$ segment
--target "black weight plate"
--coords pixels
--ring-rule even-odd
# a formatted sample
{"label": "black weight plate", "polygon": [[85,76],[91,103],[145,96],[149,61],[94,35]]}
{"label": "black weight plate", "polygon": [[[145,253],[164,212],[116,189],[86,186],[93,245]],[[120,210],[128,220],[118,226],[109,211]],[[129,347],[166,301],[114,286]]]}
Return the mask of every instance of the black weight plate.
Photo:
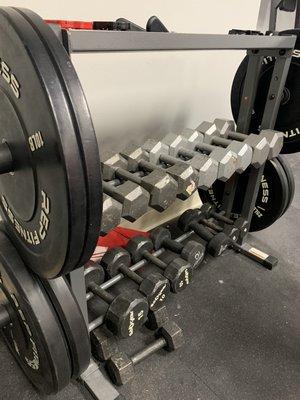
{"label": "black weight plate", "polygon": [[5,305],[10,316],[11,323],[4,327],[2,331],[10,349],[28,378],[37,389],[45,394],[56,393],[67,385],[71,378],[71,367],[69,354],[63,331],[48,297],[40,283],[25,266],[14,247],[4,232],[0,230],[0,303]]}
{"label": "black weight plate", "polygon": [[277,158],[281,165],[287,177],[287,179],[289,187],[289,196],[286,208],[283,213],[283,214],[287,211],[291,204],[293,200],[295,192],[295,180],[292,169],[286,157],[281,155],[282,156],[278,156]]}
{"label": "black weight plate", "polygon": [[[253,215],[250,227],[250,231],[258,231],[266,228],[273,224],[284,212],[287,206],[289,200],[290,194],[289,186],[287,177],[279,161],[275,158],[266,162],[265,169],[263,174]],[[200,190],[199,193],[202,201],[213,203],[220,211],[225,183],[217,180],[208,191]],[[232,217],[235,218],[240,215],[246,187],[249,175],[249,168],[239,177],[239,181],[233,208]]]}
{"label": "black weight plate", "polygon": [[74,123],[76,127],[75,131],[78,137],[78,142],[80,146],[85,176],[87,196],[86,219],[87,217],[86,230],[86,238],[84,244],[83,252],[79,264],[83,265],[89,260],[96,246],[99,235],[101,222],[102,204],[101,172],[99,156],[99,150],[88,106],[79,80],[75,70],[65,49],[52,30],[38,15],[27,9],[14,8],[23,15],[36,31],[45,45],[52,60],[55,65],[68,97],[70,106],[74,113]]}
{"label": "black weight plate", "polygon": [[80,259],[85,241],[86,207],[87,209],[84,171],[82,165],[81,155],[73,119],[73,112],[54,65],[38,35],[24,18],[12,8],[0,8],[0,56],[1,60],[0,89],[0,102],[1,140],[7,142],[12,153],[14,164],[14,172],[0,176],[1,210],[9,235],[18,249],[27,266],[43,278],[52,278],[76,268]]}
{"label": "black weight plate", "polygon": [[77,379],[88,366],[91,359],[89,334],[82,314],[78,304],[70,289],[69,285],[64,277],[60,277],[52,280],[42,282],[56,312],[65,333],[66,341],[68,345],[72,364],[72,378]]}
{"label": "black weight plate", "polygon": [[[280,32],[284,34],[287,32],[291,34],[298,34],[299,38],[296,44],[296,49],[293,54],[292,60],[278,113],[275,129],[281,131],[285,134],[282,153],[292,153],[300,151],[300,60],[300,34],[298,30]],[[254,106],[250,127],[250,132],[258,132],[262,119],[270,82],[274,66],[274,58],[268,57],[264,59],[260,75],[256,100]],[[237,122],[242,93],[248,64],[248,57],[245,57],[238,69],[232,85],[231,96],[231,105],[233,117]]]}

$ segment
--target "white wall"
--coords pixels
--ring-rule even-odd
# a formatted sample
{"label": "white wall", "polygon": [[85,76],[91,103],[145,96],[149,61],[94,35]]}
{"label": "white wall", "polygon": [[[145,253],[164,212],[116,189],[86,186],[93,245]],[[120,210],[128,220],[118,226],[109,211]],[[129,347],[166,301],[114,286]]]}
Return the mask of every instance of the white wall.
{"label": "white wall", "polygon": [[[117,150],[121,148],[131,135],[140,140],[145,136],[160,137],[170,130],[178,131],[185,126],[195,127],[204,119],[211,119],[217,116],[231,117],[229,99],[230,87],[236,69],[244,53],[238,52],[168,52],[160,53],[76,55],[73,60],[87,95],[101,148],[113,147]],[[144,27],[147,19],[154,14],[160,17],[169,29],[178,32],[227,33],[231,27],[255,29],[259,6],[259,0],[218,0],[214,1],[194,0],[153,0],[149,1],[143,0],[78,1],[70,0],[61,1],[19,0],[1,1],[1,5],[12,5],[30,8],[46,18],[101,20],[113,20],[122,16],[132,20]]]}

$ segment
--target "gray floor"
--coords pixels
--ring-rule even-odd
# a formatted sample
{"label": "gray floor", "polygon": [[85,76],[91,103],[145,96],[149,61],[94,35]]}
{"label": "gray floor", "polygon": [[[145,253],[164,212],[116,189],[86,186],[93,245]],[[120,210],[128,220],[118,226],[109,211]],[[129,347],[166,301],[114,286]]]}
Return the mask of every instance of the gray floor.
{"label": "gray floor", "polygon": [[[127,400],[226,400],[300,400],[300,268],[298,264],[300,257],[300,156],[289,156],[296,178],[296,192],[294,202],[286,214],[268,230],[251,235],[249,241],[262,249],[266,248],[280,259],[278,267],[273,271],[264,270],[242,256],[228,252],[217,260],[208,260],[201,270],[197,272],[195,281],[190,289],[175,297],[168,307],[174,319],[184,329],[186,340],[185,347],[174,353],[159,352],[146,362],[136,367],[137,374],[135,380],[119,390]],[[0,399],[38,400],[45,398],[38,395],[23,376],[4,344],[0,341],[0,372],[1,376],[0,391]],[[73,383],[59,395],[46,398],[51,400],[68,399],[77,400],[91,398],[75,383]],[[149,334],[144,333],[137,340],[136,347],[149,338]],[[134,347],[127,350],[133,353]]]}

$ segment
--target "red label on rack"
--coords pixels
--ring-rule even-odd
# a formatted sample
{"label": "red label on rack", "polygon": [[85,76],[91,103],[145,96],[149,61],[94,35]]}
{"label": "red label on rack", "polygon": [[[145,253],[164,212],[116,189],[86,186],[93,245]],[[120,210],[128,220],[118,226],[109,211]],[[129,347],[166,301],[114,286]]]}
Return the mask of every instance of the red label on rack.
{"label": "red label on rack", "polygon": [[85,21],[79,21],[59,20],[51,20],[48,19],[44,21],[49,24],[54,24],[58,25],[63,29],[74,29],[89,30],[93,30],[93,22]]}
{"label": "red label on rack", "polygon": [[116,227],[116,228],[103,237],[100,237],[94,252],[91,258],[92,261],[98,261],[102,258],[105,253],[109,248],[120,247],[125,247],[131,238],[137,236],[143,236],[148,237],[150,233],[121,227]]}

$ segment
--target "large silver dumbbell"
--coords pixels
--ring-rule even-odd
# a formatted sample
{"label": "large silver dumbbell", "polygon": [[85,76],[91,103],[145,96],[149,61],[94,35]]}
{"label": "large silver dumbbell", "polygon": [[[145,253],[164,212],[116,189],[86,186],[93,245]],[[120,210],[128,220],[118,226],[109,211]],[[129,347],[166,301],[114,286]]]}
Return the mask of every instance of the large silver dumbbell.
{"label": "large silver dumbbell", "polygon": [[187,139],[193,148],[198,144],[198,147],[201,148],[201,144],[207,144],[215,146],[220,146],[226,148],[227,151],[231,151],[236,154],[236,172],[240,173],[244,172],[251,163],[252,159],[252,148],[246,143],[234,140],[230,140],[220,137],[220,133],[217,129],[215,124],[207,122],[203,122],[197,129],[196,131],[192,129],[184,129],[181,134],[183,136]]}
{"label": "large silver dumbbell", "polygon": [[[203,144],[203,137],[195,130],[195,140],[192,142],[185,138],[184,136],[171,133],[165,136],[162,142],[169,146],[169,154],[174,156],[181,157],[190,158],[191,162],[203,160],[204,163],[207,160],[211,160],[215,162],[217,166],[217,179],[224,181],[226,181],[236,172],[237,156],[233,151],[218,147],[206,144]],[[203,153],[200,151],[205,151],[209,153],[209,155]]]}
{"label": "large silver dumbbell", "polygon": [[[235,125],[232,120],[220,119],[215,119],[214,123],[216,127],[219,132],[221,137],[242,141],[249,144],[253,150],[253,156],[254,160],[257,160],[257,164],[261,165],[266,159],[270,159],[278,156],[282,148],[283,144],[283,134],[284,133],[269,129],[263,130],[258,134],[252,134],[248,135],[241,133],[235,132]],[[267,152],[267,157],[264,156]]]}

